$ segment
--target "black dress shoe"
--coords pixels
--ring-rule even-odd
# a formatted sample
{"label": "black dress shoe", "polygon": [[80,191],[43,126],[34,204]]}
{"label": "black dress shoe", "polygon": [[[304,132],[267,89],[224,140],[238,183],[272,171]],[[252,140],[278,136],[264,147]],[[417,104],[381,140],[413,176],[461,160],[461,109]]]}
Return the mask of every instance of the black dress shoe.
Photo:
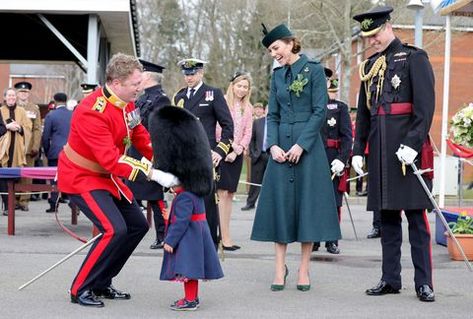
{"label": "black dress shoe", "polygon": [[418,297],[420,301],[428,302],[432,302],[435,301],[435,296],[434,292],[430,286],[426,284],[421,286],[417,290],[417,297]]}
{"label": "black dress shoe", "polygon": [[164,243],[160,240],[156,240],[153,242],[154,243],[150,245],[150,249],[162,249],[164,245]]}
{"label": "black dress shoe", "polygon": [[334,243],[328,243],[326,247],[327,251],[328,252],[332,254],[340,254],[340,250],[336,244]]}
{"label": "black dress shoe", "polygon": [[104,303],[101,301],[97,299],[97,298],[92,291],[88,290],[87,290],[78,296],[75,296],[71,294],[71,302],[73,303],[77,303],[83,306],[98,307],[104,307]]}
{"label": "black dress shoe", "polygon": [[235,246],[226,246],[222,245],[223,249],[223,250],[228,251],[235,251],[240,248],[236,248]]}
{"label": "black dress shoe", "polygon": [[46,209],[45,212],[48,213],[54,213],[56,211],[55,208],[48,208],[50,209]]}
{"label": "black dress shoe", "polygon": [[388,294],[398,294],[400,289],[396,289],[386,282],[382,280],[374,287],[369,289],[365,291],[367,295],[376,296]]}
{"label": "black dress shoe", "polygon": [[3,210],[2,215],[4,216],[8,216],[8,210]]}
{"label": "black dress shoe", "polygon": [[94,289],[93,292],[96,296],[101,297],[103,297],[107,299],[123,299],[127,300],[131,298],[131,296],[129,293],[117,290],[111,284],[110,286],[102,289]]}
{"label": "black dress shoe", "polygon": [[246,211],[254,209],[256,207],[253,205],[246,205],[240,209],[243,211]]}
{"label": "black dress shoe", "polygon": [[381,232],[380,228],[374,227],[373,227],[371,231],[368,233],[367,237],[368,239],[379,238],[381,237]]}

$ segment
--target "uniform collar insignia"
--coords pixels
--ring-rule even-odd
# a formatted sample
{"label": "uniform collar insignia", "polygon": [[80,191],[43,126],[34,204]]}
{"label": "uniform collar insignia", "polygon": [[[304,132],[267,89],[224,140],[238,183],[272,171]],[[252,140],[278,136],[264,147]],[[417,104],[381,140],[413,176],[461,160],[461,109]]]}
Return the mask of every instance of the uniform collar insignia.
{"label": "uniform collar insignia", "polygon": [[401,81],[400,77],[396,74],[392,77],[391,82],[391,83],[394,89],[398,89],[401,83]]}
{"label": "uniform collar insignia", "polygon": [[103,88],[103,93],[108,102],[121,109],[125,108],[128,103],[122,100],[116,95],[113,92],[106,84]]}

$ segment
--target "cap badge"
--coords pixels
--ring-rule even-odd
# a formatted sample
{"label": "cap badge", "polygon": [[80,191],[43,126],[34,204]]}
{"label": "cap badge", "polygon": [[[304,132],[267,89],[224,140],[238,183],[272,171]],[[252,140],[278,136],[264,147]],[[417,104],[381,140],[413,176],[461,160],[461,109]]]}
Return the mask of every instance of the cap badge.
{"label": "cap badge", "polygon": [[304,72],[307,73],[309,72],[309,68],[307,66],[304,68]]}
{"label": "cap badge", "polygon": [[392,77],[391,82],[391,83],[394,89],[398,89],[401,83],[401,80],[397,74],[396,74]]}
{"label": "cap badge", "polygon": [[184,63],[183,67],[187,69],[193,68],[195,67],[197,63],[193,60],[188,60]]}
{"label": "cap badge", "polygon": [[371,25],[373,24],[373,20],[369,18],[365,19],[361,22],[361,28],[364,30],[368,30]]}

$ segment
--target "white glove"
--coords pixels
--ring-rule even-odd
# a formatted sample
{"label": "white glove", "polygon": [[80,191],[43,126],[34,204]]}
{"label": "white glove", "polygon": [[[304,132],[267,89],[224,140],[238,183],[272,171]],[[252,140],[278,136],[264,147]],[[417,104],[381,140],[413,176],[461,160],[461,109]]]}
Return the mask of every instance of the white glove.
{"label": "white glove", "polygon": [[358,175],[363,175],[364,173],[363,168],[364,164],[363,161],[363,157],[359,155],[356,155],[352,157],[352,161],[351,163],[353,168]]}
{"label": "white glove", "polygon": [[178,178],[172,174],[171,173],[167,173],[157,169],[152,169],[149,178],[154,181],[167,188],[169,188],[180,184],[180,182]]}
{"label": "white glove", "polygon": [[396,153],[397,157],[398,157],[399,161],[408,165],[411,165],[416,157],[418,153],[413,149],[408,146],[401,144],[399,148]]}
{"label": "white glove", "polygon": [[345,167],[344,163],[337,159],[334,159],[331,163],[331,169],[332,173],[336,173],[339,177],[343,172]]}
{"label": "white glove", "polygon": [[18,131],[18,125],[17,123],[13,121],[14,122],[11,122],[5,125],[7,130],[14,131]]}

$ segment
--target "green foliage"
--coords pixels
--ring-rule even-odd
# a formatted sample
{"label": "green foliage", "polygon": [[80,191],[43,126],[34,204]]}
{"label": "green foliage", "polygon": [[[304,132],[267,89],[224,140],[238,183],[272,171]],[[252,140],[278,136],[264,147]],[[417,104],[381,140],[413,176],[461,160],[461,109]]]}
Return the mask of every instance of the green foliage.
{"label": "green foliage", "polygon": [[449,226],[454,234],[473,234],[473,218],[472,218],[465,213],[461,213],[458,218],[456,222],[451,222],[450,221]]}

